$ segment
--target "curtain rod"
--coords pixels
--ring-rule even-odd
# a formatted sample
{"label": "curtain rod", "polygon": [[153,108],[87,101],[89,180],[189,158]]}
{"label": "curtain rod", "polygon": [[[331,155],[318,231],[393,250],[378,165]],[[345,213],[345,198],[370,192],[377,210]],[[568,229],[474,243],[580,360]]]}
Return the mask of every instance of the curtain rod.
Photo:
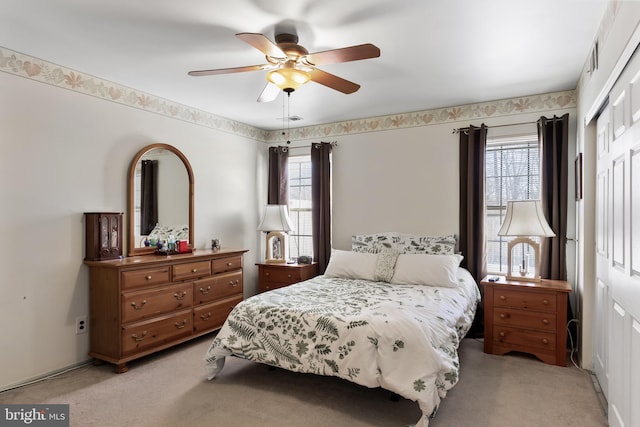
{"label": "curtain rod", "polygon": [[[294,147],[288,146],[281,146],[269,147],[272,148],[276,148],[274,149],[280,148],[284,150],[302,148],[310,148],[313,146],[311,145],[303,145],[301,146],[292,146]],[[338,146],[338,142],[336,141],[332,141],[334,142],[330,142],[331,146],[334,147]]]}
{"label": "curtain rod", "polygon": [[[539,122],[537,121],[533,121],[535,122],[525,122],[506,124],[501,125],[485,126],[488,128],[493,128],[504,127],[522,125],[531,124],[535,124]],[[464,127],[462,128],[452,129],[452,133],[456,134],[462,131],[467,132],[469,129],[469,127]]]}

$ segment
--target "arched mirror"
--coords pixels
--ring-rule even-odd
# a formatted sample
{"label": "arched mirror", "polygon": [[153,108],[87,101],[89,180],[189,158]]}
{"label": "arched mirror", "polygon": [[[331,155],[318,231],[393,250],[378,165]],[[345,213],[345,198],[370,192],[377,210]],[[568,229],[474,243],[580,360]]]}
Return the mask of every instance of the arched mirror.
{"label": "arched mirror", "polygon": [[178,239],[187,239],[191,248],[194,242],[194,229],[193,224],[194,212],[193,205],[194,185],[193,172],[188,160],[179,150],[172,146],[158,143],[145,147],[137,153],[131,164],[129,174],[129,200],[128,204],[129,228],[128,250],[130,256],[142,255],[153,253],[156,248],[152,246],[145,246],[145,240],[152,236],[162,239],[168,239],[170,233]]}

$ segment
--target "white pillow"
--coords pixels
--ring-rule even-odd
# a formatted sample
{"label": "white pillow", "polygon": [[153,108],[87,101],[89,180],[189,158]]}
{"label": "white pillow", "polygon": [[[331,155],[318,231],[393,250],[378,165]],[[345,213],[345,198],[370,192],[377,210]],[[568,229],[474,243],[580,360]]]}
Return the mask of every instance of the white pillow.
{"label": "white pillow", "polygon": [[334,277],[358,279],[363,279],[373,281],[376,269],[378,254],[347,251],[332,249],[331,256],[327,267],[325,271],[325,276]]}
{"label": "white pillow", "polygon": [[391,279],[391,284],[408,284],[434,286],[449,287],[455,287],[458,285],[457,272],[459,266],[464,256],[458,254],[448,255],[414,254],[400,254],[396,262],[394,274]]}

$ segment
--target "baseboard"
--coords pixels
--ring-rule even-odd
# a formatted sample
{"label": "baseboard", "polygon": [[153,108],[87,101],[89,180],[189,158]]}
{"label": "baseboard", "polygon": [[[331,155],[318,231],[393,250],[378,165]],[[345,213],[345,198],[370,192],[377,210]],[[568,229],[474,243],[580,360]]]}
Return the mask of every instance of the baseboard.
{"label": "baseboard", "polygon": [[79,368],[93,363],[94,359],[88,359],[88,360],[72,364],[64,368],[58,369],[29,379],[21,382],[6,386],[0,388],[0,393],[22,387],[42,381],[62,374]]}

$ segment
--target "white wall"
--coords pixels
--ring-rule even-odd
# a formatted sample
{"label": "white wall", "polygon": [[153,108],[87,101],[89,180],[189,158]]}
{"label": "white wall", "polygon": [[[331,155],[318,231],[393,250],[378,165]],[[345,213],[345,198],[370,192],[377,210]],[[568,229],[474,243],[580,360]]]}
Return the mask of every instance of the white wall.
{"label": "white wall", "polygon": [[143,146],[158,142],[170,144],[182,151],[190,161],[195,177],[195,246],[207,247],[212,237],[220,238],[223,246],[250,249],[245,256],[245,283],[247,296],[255,293],[257,282],[255,265],[259,236],[256,230],[261,200],[257,195],[265,192],[266,145],[247,138],[196,125],[5,73],[0,73],[0,130],[0,207],[0,266],[2,273],[0,307],[0,389],[87,360],[89,335],[75,335],[75,317],[88,314],[88,270],[84,264],[84,211],[127,211],[128,166],[134,156]]}

